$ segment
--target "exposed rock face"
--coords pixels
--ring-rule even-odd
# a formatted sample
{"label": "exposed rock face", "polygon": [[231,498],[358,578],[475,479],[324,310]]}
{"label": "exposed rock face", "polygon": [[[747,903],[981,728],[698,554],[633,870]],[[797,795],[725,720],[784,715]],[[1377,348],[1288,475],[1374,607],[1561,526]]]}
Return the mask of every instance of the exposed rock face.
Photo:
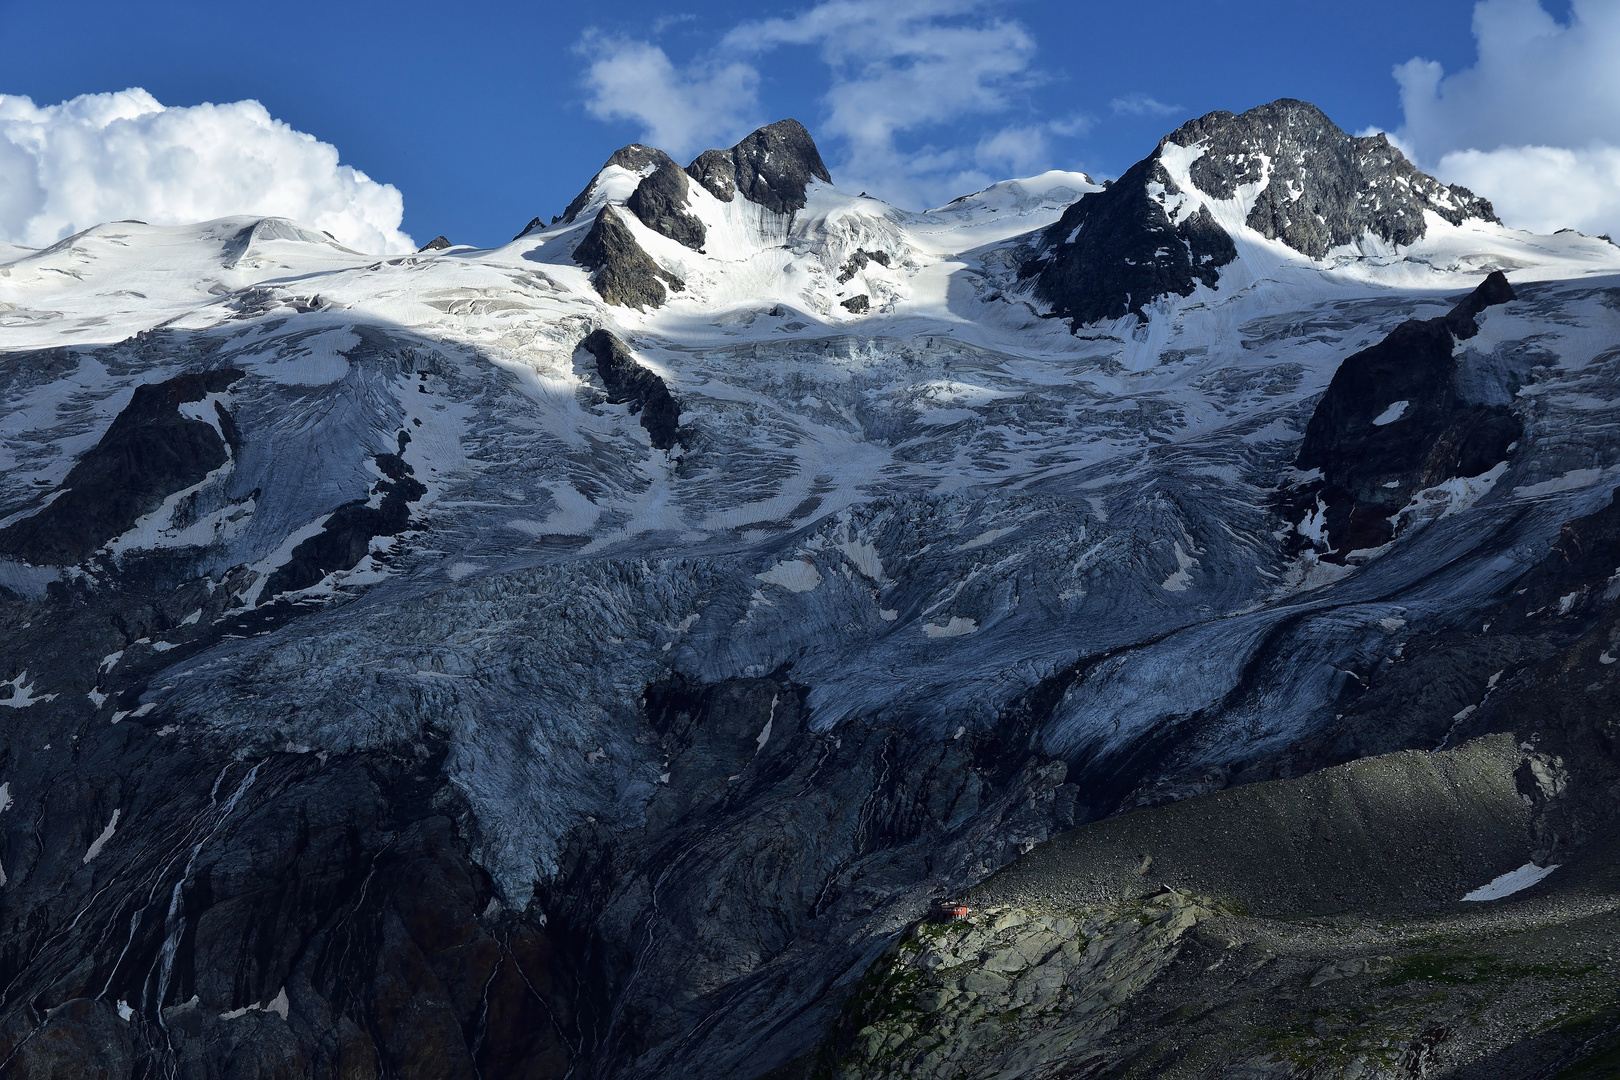
{"label": "exposed rock face", "polygon": [[449,240],[443,235],[439,235],[417,250],[422,252],[446,250],[453,246]]}
{"label": "exposed rock face", "polygon": [[841,284],[846,283],[863,270],[870,262],[886,267],[890,267],[890,257],[887,252],[858,249],[841,268],[836,280]]}
{"label": "exposed rock face", "polygon": [[137,387],[130,401],[97,443],[80,458],[61,485],[59,495],[40,511],[0,531],[0,551],[37,564],[69,565],[80,562],[111,539],[130,529],[141,516],[158,508],[169,495],[194,485],[228,461],[239,436],[229,413],[216,403],[214,424],[182,415],[180,405],[203,401],[208,394],[225,392],[243,374],[238,370],[222,369],[191,374]]}
{"label": "exposed rock face", "polygon": [[[616,166],[632,173],[643,174],[670,160],[663,151],[639,144],[628,144],[614,152],[601,168]],[[562,216],[564,224],[572,224],[590,201],[597,189],[600,169],[598,175],[569,203]]]}
{"label": "exposed rock face", "polygon": [[1302,470],[1321,470],[1321,479],[1290,494],[1289,502],[1321,520],[1305,530],[1322,534],[1327,554],[1340,560],[1351,551],[1379,547],[1395,534],[1394,516],[1419,492],[1453,478],[1478,476],[1505,460],[1524,427],[1503,400],[1511,400],[1518,383],[1497,387],[1499,400],[1479,401],[1461,374],[1454,352],[1455,343],[1478,334],[1476,317],[1488,307],[1514,300],[1512,287],[1498,270],[1444,317],[1403,322],[1385,340],[1347,359],[1338,369],[1310,421],[1295,465]]}
{"label": "exposed rock face", "polygon": [[666,158],[643,179],[626,203],[626,207],[649,228],[694,250],[701,251],[706,237],[706,229],[702,222],[688,211],[688,176],[671,160]]}
{"label": "exposed rock face", "polygon": [[1214,199],[1232,199],[1245,185],[1264,184],[1246,218],[1247,226],[1312,258],[1323,258],[1332,248],[1352,244],[1368,233],[1391,245],[1409,245],[1426,235],[1425,211],[1457,225],[1468,219],[1498,222],[1491,204],[1462,187],[1445,184],[1419,171],[1381,134],[1358,138],[1347,135],[1311,103],[1284,98],[1237,115],[1219,111],[1185,123],[1166,139],[1177,146],[1204,148],[1188,169],[1195,187]]}
{"label": "exposed rock face", "polygon": [[684,289],[684,283],[679,277],[659,266],[639,244],[611,205],[600,210],[591,229],[573,252],[573,260],[597,272],[592,282],[607,303],[641,309],[661,307],[668,295],[665,286],[677,290]]}
{"label": "exposed rock face", "polygon": [[997,906],[949,924],[919,923],[871,968],[822,1055],[821,1074],[843,1080],[906,1076],[932,1080],[978,1077],[1016,1078],[1049,1075],[1053,1069],[1082,1064],[1095,1044],[1117,1023],[1118,1006],[1151,985],[1178,955],[1183,934],[1216,913],[1181,891],[1167,890],[1146,900],[1068,909],[1042,906]]}
{"label": "exposed rock face", "polygon": [[774,213],[788,214],[805,207],[806,188],[813,178],[831,183],[831,178],[808,131],[796,120],[784,119],[755,131],[728,151],[707,150],[687,166],[686,172],[719,199],[729,202],[738,194]]}
{"label": "exposed rock face", "polygon": [[1190,296],[1199,283],[1213,288],[1219,279],[1219,269],[1237,257],[1236,246],[1203,205],[1184,217],[1172,217],[1166,203],[1183,194],[1155,156],[1138,163],[1105,190],[1081,197],[1045,235],[1046,252],[1023,266],[1020,273],[1035,280],[1035,294],[1052,305],[1053,314],[1071,320],[1075,326],[1130,314],[1141,315],[1148,304],[1167,294]]}
{"label": "exposed rock face", "polygon": [[859,294],[841,301],[841,306],[854,314],[864,314],[868,312],[870,307],[870,298],[865,294]]}
{"label": "exposed rock face", "polygon": [[[317,534],[297,544],[288,561],[272,572],[261,594],[265,598],[314,586],[330,571],[353,569],[369,552],[373,538],[395,536],[406,529],[410,515],[409,506],[426,494],[426,488],[414,475],[414,469],[397,454],[377,454],[373,459],[382,476],[371,493],[382,498],[375,508],[366,500],[356,500],[337,507]],[[398,436],[400,454],[411,438],[403,431]]]}
{"label": "exposed rock face", "polygon": [[[138,1075],[378,1078],[400,1076],[560,1078],[568,1071],[575,986],[538,923],[499,911],[487,878],[469,860],[452,793],[417,781],[418,762],[375,755],[319,768],[312,758],[293,755],[224,769],[213,793],[191,773],[193,748],[173,747],[169,765],[150,763],[142,786],[122,789],[126,830],[141,830],[145,809],[187,814],[146,837],[156,851],[113,845],[81,868],[76,815],[61,806],[33,852],[12,845],[11,891],[29,897],[76,869],[102,886],[80,914],[106,944],[91,965],[75,964],[51,946],[49,927],[21,925],[8,915],[7,1008],[0,1046],[20,1076],[125,1078]],[[27,1002],[42,998],[53,1003],[35,1026]],[[86,781],[108,766],[104,761],[80,771]],[[100,811],[87,801],[91,826]]]}
{"label": "exposed rock face", "polygon": [[[1021,755],[998,777],[976,770],[970,740],[912,744],[899,733],[857,722],[828,734],[807,727],[806,689],[778,676],[703,684],[678,678],[646,688],[646,717],[668,765],[640,828],[616,833],[603,827],[581,827],[572,838],[562,871],[541,897],[555,939],[571,941],[578,970],[591,972],[591,993],[579,1006],[580,1043],[600,1075],[687,1076],[696,1041],[715,1075],[753,1077],[809,1060],[819,1031],[833,1023],[852,974],[871,962],[873,933],[925,905],[929,893],[961,888],[963,866],[1005,863],[1019,848],[1074,821],[1074,794],[1061,765]],[[808,1013],[816,1022],[786,1021]]]}
{"label": "exposed rock face", "polygon": [[630,403],[632,413],[638,413],[654,448],[672,450],[679,438],[679,406],[660,377],[638,363],[624,342],[610,331],[598,328],[580,343],[596,360],[597,372],[608,392],[609,401],[615,404]]}
{"label": "exposed rock face", "polygon": [[[642,175],[641,181],[624,205],[647,227],[694,250],[702,251],[706,235],[705,227],[697,217],[689,212],[687,176],[673,160],[661,150],[639,144],[631,144],[617,150],[603,166],[603,170],[614,166]],[[564,223],[572,223],[589,203],[598,188],[600,172],[569,205],[562,217]],[[541,223],[536,217],[519,236],[525,235]]]}
{"label": "exposed rock face", "polygon": [[1447,186],[1415,169],[1382,135],[1353,139],[1309,103],[1285,99],[1236,115],[1219,111],[1186,123],[1162,140],[1154,154],[1135,165],[1105,190],[1082,197],[1044,235],[1042,252],[1022,266],[1021,275],[1033,279],[1035,294],[1076,325],[1142,313],[1158,296],[1190,296],[1198,284],[1215,287],[1222,268],[1238,256],[1231,238],[1211,213],[1205,200],[1233,200],[1260,185],[1244,220],[1248,227],[1315,259],[1369,234],[1391,245],[1409,244],[1425,236],[1424,212],[1433,212],[1453,224],[1469,218],[1497,221],[1490,204],[1461,187]]}

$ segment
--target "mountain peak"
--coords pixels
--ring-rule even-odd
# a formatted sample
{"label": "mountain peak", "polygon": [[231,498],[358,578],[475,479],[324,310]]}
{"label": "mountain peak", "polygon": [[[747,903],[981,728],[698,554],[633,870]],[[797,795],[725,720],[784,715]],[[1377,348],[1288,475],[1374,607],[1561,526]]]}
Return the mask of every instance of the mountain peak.
{"label": "mountain peak", "polygon": [[707,150],[687,166],[686,172],[719,199],[729,202],[740,192],[743,197],[776,213],[790,213],[806,206],[805,192],[812,178],[831,184],[830,175],[809,132],[798,120],[787,118],[758,129],[728,150]]}
{"label": "mountain peak", "polygon": [[1245,185],[1260,184],[1245,224],[1270,239],[1275,239],[1316,260],[1333,248],[1353,243],[1369,232],[1390,244],[1410,244],[1426,235],[1425,211],[1432,212],[1454,225],[1470,218],[1499,222],[1491,205],[1465,188],[1447,185],[1415,168],[1383,133],[1356,138],[1339,128],[1314,104],[1294,99],[1283,99],[1237,114],[1219,111],[1188,121],[1160,142],[1158,155],[1168,148],[1203,148],[1187,169],[1196,188],[1215,199],[1233,199]]}
{"label": "mountain peak", "polygon": [[1079,200],[1045,233],[1043,251],[1023,266],[1022,276],[1035,279],[1035,294],[1052,305],[1055,314],[1081,324],[1144,312],[1147,305],[1167,294],[1189,296],[1200,283],[1214,288],[1222,268],[1239,257],[1232,235],[1246,231],[1281,243],[1313,261],[1370,237],[1386,245],[1409,246],[1427,235],[1429,212],[1454,225],[1471,218],[1499,224],[1491,204],[1464,188],[1447,185],[1415,168],[1382,134],[1356,138],[1343,131],[1312,103],[1282,99],[1238,114],[1218,110],[1181,125],[1107,189]]}
{"label": "mountain peak", "polygon": [[679,168],[665,152],[656,148],[637,143],[631,143],[619,148],[607,160],[588,184],[567,206],[562,216],[562,222],[572,224],[591,201],[599,185],[602,172],[612,167],[616,167],[643,177],[666,164],[677,169]]}

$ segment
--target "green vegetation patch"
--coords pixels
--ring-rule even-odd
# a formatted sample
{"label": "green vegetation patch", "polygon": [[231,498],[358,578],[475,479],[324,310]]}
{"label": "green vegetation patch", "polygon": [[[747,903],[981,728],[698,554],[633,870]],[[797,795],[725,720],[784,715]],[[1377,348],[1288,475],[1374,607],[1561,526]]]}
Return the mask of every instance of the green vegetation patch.
{"label": "green vegetation patch", "polygon": [[1457,985],[1512,981],[1531,978],[1548,979],[1563,979],[1591,973],[1597,968],[1593,965],[1528,964],[1511,961],[1498,955],[1457,951],[1438,953],[1421,953],[1399,959],[1384,981],[1387,985],[1399,985],[1420,981]]}

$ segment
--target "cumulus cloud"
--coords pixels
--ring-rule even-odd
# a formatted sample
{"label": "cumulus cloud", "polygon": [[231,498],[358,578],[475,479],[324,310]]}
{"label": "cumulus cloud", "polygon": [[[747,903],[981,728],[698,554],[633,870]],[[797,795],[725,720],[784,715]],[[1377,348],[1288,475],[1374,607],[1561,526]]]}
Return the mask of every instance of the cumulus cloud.
{"label": "cumulus cloud", "polygon": [[796,15],[745,22],[728,31],[710,55],[678,68],[657,45],[587,35],[580,48],[595,57],[586,75],[587,109],[599,118],[635,120],[648,140],[680,154],[735,141],[759,115],[759,68],[769,54],[787,46],[813,49],[829,71],[829,86],[822,100],[827,114],[815,124],[817,136],[838,150],[834,165],[839,182],[905,205],[933,205],[1004,176],[1006,171],[1038,171],[1049,166],[1049,136],[1067,137],[1084,131],[1090,120],[1079,116],[1056,122],[989,125],[964,141],[933,146],[926,138],[969,117],[995,118],[1016,109],[1022,91],[1041,79],[1034,66],[1036,40],[1022,24],[995,16],[991,0],[826,0]]}
{"label": "cumulus cloud", "polygon": [[1479,56],[1474,66],[1448,75],[1438,63],[1417,57],[1395,68],[1405,120],[1396,137],[1419,164],[1492,200],[1505,223],[1543,233],[1565,227],[1620,234],[1620,62],[1620,5],[1610,0],[1573,0],[1568,23],[1560,23],[1535,0],[1483,0],[1475,5],[1472,25]]}
{"label": "cumulus cloud", "polygon": [[1620,237],[1620,148],[1598,145],[1577,149],[1543,146],[1503,147],[1491,151],[1465,150],[1444,155],[1436,169],[1440,175],[1491,199],[1499,217],[1510,226],[1548,234],[1567,227],[1590,234]]}
{"label": "cumulus cloud", "polygon": [[404,206],[400,192],[340,163],[337,149],[272,118],[258,101],[167,108],[142,89],[86,95],[55,105],[39,106],[26,96],[0,95],[0,240],[40,247],[103,221],[133,218],[157,224],[179,224],[238,214],[288,217],[331,233],[346,245],[367,252],[392,254],[415,249],[411,238],[399,230]]}

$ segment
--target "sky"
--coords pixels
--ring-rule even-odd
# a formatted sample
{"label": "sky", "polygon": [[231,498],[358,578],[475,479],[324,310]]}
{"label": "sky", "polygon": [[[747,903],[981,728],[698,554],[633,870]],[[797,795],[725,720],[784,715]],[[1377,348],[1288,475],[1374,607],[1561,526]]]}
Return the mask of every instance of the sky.
{"label": "sky", "polygon": [[618,145],[645,140],[684,160],[787,115],[808,125],[839,186],[920,210],[1002,179],[1057,168],[1116,176],[1183,121],[1216,109],[1237,111],[1284,96],[1312,100],[1347,131],[1387,130],[1419,165],[1492,198],[1510,225],[1539,229],[1620,230],[1620,0],[1163,0],[1151,6],[1087,0],[822,0],[770,7],[722,1],[688,6],[621,0],[569,3],[278,0],[274,6],[171,0],[0,0],[0,240],[40,247],[104,219],[186,222],[232,213],[283,214],[319,226],[365,252],[398,253],[438,235],[484,247],[509,241],[533,217],[557,214]]}

